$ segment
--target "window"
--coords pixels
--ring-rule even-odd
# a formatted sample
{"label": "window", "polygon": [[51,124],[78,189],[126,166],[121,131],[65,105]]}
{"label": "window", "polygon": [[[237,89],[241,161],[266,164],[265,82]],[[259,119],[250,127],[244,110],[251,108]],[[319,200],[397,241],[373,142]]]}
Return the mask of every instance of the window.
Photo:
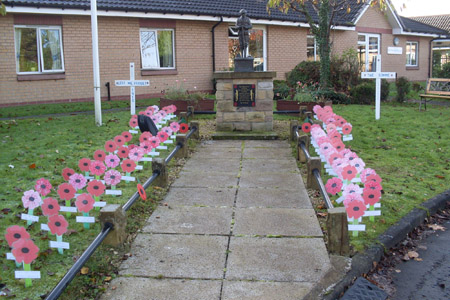
{"label": "window", "polygon": [[63,72],[64,68],[62,44],[61,31],[61,27],[49,26],[31,26],[25,25],[23,26],[15,26],[15,39],[16,67],[17,73],[40,73]]}
{"label": "window", "polygon": [[[253,29],[249,30],[249,45],[247,49],[247,55],[248,55],[254,58],[254,71],[266,71],[267,66],[265,62],[267,61],[266,54],[266,33],[265,28],[254,27]],[[228,41],[229,55],[229,67],[234,69],[234,60],[235,56],[239,53],[239,39],[237,30],[234,29],[234,27],[229,27],[229,37]]]}
{"label": "window", "polygon": [[380,54],[379,50],[380,48],[379,44],[380,38],[379,34],[358,34],[358,54],[360,65],[360,72],[375,72],[376,68],[376,55]]}
{"label": "window", "polygon": [[314,35],[308,35],[307,38],[307,60],[310,61],[318,61],[319,59],[319,55],[317,43]]}
{"label": "window", "polygon": [[406,44],[406,66],[418,66],[418,59],[417,61],[418,55],[418,42],[412,42],[408,41]]}
{"label": "window", "polygon": [[175,69],[174,44],[174,31],[171,29],[141,29],[140,32],[141,60],[143,69]]}

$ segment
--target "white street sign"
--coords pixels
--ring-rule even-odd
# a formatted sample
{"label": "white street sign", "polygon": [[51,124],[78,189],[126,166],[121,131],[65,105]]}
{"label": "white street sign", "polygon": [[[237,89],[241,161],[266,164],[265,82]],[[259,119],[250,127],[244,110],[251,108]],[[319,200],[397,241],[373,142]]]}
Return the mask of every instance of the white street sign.
{"label": "white street sign", "polygon": [[115,86],[125,87],[128,86],[130,87],[130,111],[131,115],[135,115],[135,87],[138,86],[138,87],[149,86],[150,84],[149,80],[135,80],[135,74],[134,76],[135,70],[134,63],[130,63],[130,80],[115,80]]}

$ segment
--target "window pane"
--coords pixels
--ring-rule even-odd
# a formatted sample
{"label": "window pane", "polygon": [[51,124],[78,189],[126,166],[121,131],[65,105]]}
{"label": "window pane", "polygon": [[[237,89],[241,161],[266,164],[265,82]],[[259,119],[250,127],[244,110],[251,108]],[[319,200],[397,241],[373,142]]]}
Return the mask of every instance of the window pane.
{"label": "window pane", "polygon": [[257,71],[263,71],[264,69],[263,42],[263,30],[258,29],[254,29],[249,31],[249,45],[248,49],[249,55],[253,57],[254,59],[254,70]]}
{"label": "window pane", "polygon": [[361,72],[365,72],[366,70],[366,56],[365,45],[358,45],[358,55],[359,59],[360,69]]}
{"label": "window pane", "polygon": [[314,61],[314,36],[308,36],[307,39],[307,60],[310,61]]}
{"label": "window pane", "polygon": [[16,59],[17,69],[18,72],[38,72],[39,70],[38,58],[37,47],[37,43],[36,28],[15,28]]}
{"label": "window pane", "polygon": [[369,37],[369,71],[374,72],[376,71],[376,55],[378,55],[378,37]]}
{"label": "window pane", "polygon": [[365,43],[366,39],[366,36],[364,35],[358,35],[358,42],[360,42]]}
{"label": "window pane", "polygon": [[58,29],[40,29],[41,34],[42,54],[44,70],[62,70],[62,63],[60,36]]}
{"label": "window pane", "polygon": [[158,68],[159,66],[157,50],[156,43],[156,32],[154,31],[141,31],[141,50],[142,68]]}
{"label": "window pane", "polygon": [[173,67],[174,65],[173,60],[174,62],[173,51],[173,42],[172,31],[158,31],[158,47],[159,55],[160,67],[163,68]]}

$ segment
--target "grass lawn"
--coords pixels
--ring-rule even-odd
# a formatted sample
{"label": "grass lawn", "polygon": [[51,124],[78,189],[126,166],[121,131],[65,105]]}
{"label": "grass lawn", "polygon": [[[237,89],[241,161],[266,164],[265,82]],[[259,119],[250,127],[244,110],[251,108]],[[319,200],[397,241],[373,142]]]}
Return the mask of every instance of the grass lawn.
{"label": "grass lawn", "polygon": [[[368,167],[375,169],[383,179],[382,216],[376,218],[376,222],[368,224],[366,232],[350,240],[357,250],[361,250],[401,217],[424,201],[450,188],[450,108],[430,105],[427,111],[418,112],[418,105],[399,105],[382,103],[381,120],[374,121],[374,110],[373,106],[343,105],[333,105],[334,111],[352,123],[354,140],[345,144],[362,158]],[[55,188],[62,182],[61,170],[68,166],[78,172],[77,161],[83,157],[91,157],[95,150],[103,148],[105,141],[128,129],[129,111],[103,113],[104,127],[95,127],[93,115],[75,115],[0,121],[0,182],[0,196],[1,206],[0,223],[3,232],[0,237],[0,254],[3,258],[10,249],[4,237],[5,229],[9,226],[17,224],[25,226],[25,221],[20,220],[20,214],[25,212],[21,200],[24,191],[33,189],[36,180],[42,177],[49,179]],[[74,215],[69,220],[70,235],[64,235],[64,241],[70,242],[70,248],[62,255],[48,248],[49,239],[55,240],[54,236],[50,237],[40,231],[36,223],[27,229],[40,249],[40,256],[31,264],[32,270],[41,270],[41,280],[33,280],[33,287],[25,290],[23,281],[14,279],[15,262],[3,260],[0,272],[0,281],[19,299],[35,299],[51,290],[57,283],[100,230],[98,223],[87,231],[81,224],[76,224]],[[87,264],[86,274],[77,277],[60,299],[93,298],[106,287],[128,249],[129,243],[117,248],[101,246]],[[164,195],[165,189],[149,188],[147,193],[153,201],[140,201],[129,212],[127,229],[132,237],[145,221],[156,204]],[[135,183],[122,183],[117,187],[123,191],[122,197],[104,196],[108,203],[124,203],[136,190]],[[152,174],[149,164],[144,170],[135,174],[142,182]],[[58,106],[73,112],[72,104],[53,104],[52,111],[59,112]],[[288,122],[294,117],[274,115],[277,122]],[[171,161],[172,178],[181,161]],[[15,108],[14,113],[26,115],[33,110]],[[201,122],[213,119],[213,115],[202,115]],[[49,113],[45,105],[39,105],[42,112]],[[54,189],[49,196],[58,197]]]}

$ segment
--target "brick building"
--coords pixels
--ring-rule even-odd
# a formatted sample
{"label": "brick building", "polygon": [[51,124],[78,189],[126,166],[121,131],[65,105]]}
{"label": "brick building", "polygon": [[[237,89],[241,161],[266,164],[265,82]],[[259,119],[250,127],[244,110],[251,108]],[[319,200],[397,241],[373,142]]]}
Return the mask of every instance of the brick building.
{"label": "brick building", "polygon": [[[136,79],[150,79],[150,86],[136,88],[137,99],[157,96],[170,85],[183,84],[185,88],[208,91],[213,89],[212,75],[214,71],[223,71],[231,68],[238,43],[234,25],[240,9],[245,7],[253,24],[250,40],[249,54],[255,58],[255,71],[277,71],[277,79],[284,79],[286,73],[302,60],[318,59],[314,36],[310,35],[308,25],[304,17],[292,12],[285,14],[273,9],[269,15],[266,10],[266,1],[256,0],[189,0],[162,0],[124,1],[98,0],[98,28],[100,63],[101,93],[103,100],[107,97],[106,83],[110,83],[111,99],[128,99],[128,89],[114,86],[115,79],[129,79],[129,63],[134,62],[136,66]],[[93,99],[92,45],[89,1],[31,0],[3,0],[8,14],[0,19],[0,106],[48,102],[73,101],[87,101]],[[371,70],[373,56],[381,53],[383,61],[382,71],[393,71],[412,80],[424,80],[429,76],[430,62],[430,41],[445,36],[446,32],[432,26],[398,16],[390,6],[385,13],[353,0],[350,13],[342,12],[336,19],[332,33],[332,52],[338,54],[349,48],[356,48],[359,54],[362,70]]]}

